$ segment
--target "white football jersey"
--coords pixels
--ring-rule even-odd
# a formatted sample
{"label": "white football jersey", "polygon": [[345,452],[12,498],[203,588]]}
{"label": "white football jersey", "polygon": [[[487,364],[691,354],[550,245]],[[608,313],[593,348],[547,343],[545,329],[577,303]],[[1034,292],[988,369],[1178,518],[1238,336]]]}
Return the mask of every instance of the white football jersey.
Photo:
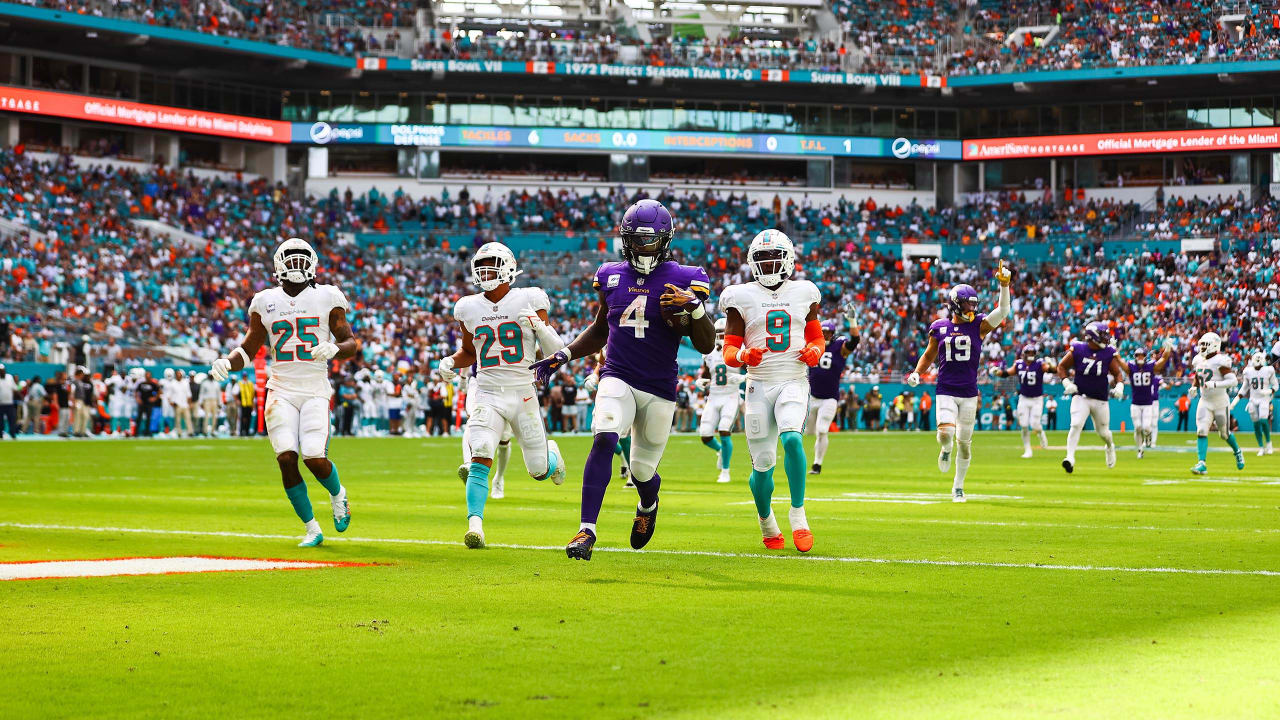
{"label": "white football jersey", "polygon": [[527,306],[535,310],[549,310],[549,302],[544,290],[531,287],[513,287],[502,299],[495,303],[486,298],[483,293],[463,297],[457,302],[454,312],[455,319],[472,335],[476,358],[477,380],[479,386],[493,388],[530,387],[534,379],[530,368],[538,352],[538,340],[534,333],[526,332],[518,320],[519,311]]}
{"label": "white football jersey", "polygon": [[295,297],[291,297],[280,287],[274,287],[258,292],[251,301],[250,312],[258,314],[268,333],[267,346],[273,362],[269,367],[267,389],[316,397],[331,397],[332,389],[328,379],[328,364],[313,358],[312,351],[321,342],[334,341],[328,320],[332,309],[339,308],[349,312],[348,300],[336,286],[324,284],[306,287]]}
{"label": "white football jersey", "polygon": [[1200,393],[1205,400],[1215,404],[1227,403],[1229,388],[1224,387],[1210,388],[1204,385],[1210,381],[1220,381],[1231,370],[1231,358],[1224,353],[1219,352],[1211,357],[1206,358],[1200,355],[1196,355],[1193,360],[1193,368],[1200,382]]}
{"label": "white football jersey", "polygon": [[740,384],[736,381],[741,373],[740,369],[730,367],[725,363],[722,351],[718,350],[703,356],[703,361],[710,373],[710,383],[707,394],[712,397],[720,397],[735,396],[739,394]]}
{"label": "white football jersey", "polygon": [[748,376],[753,379],[777,381],[807,378],[808,366],[799,360],[799,354],[806,344],[804,332],[809,309],[820,301],[820,294],[813,282],[788,280],[775,290],[770,290],[755,282],[727,287],[722,293],[719,302],[720,308],[737,310],[745,322],[745,348],[763,348],[766,352],[759,366],[748,368]]}
{"label": "white football jersey", "polygon": [[1243,391],[1246,391],[1251,399],[1257,399],[1270,397],[1280,385],[1278,381],[1274,367],[1266,364],[1261,370],[1250,365],[1244,371]]}

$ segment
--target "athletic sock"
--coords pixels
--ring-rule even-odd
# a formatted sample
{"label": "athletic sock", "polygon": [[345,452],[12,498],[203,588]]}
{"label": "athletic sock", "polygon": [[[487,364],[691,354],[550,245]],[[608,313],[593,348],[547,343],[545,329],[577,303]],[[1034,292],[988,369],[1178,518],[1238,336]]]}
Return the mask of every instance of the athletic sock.
{"label": "athletic sock", "polygon": [[592,522],[582,522],[580,525],[580,531],[585,530],[590,531],[594,536],[596,531],[596,523]]}
{"label": "athletic sock", "polygon": [[1135,429],[1134,435],[1135,439],[1135,443],[1139,450],[1144,447],[1145,431]]}
{"label": "athletic sock", "polygon": [[305,529],[308,534],[321,534],[321,529],[318,521],[313,518],[305,523]]}
{"label": "athletic sock", "polygon": [[331,471],[329,475],[324,478],[317,477],[318,482],[328,491],[331,496],[336,496],[340,493],[341,487],[338,471],[335,464],[331,463]]}
{"label": "athletic sock", "polygon": [[759,523],[763,537],[775,537],[782,534],[776,520],[776,517],[771,510],[767,516],[759,518]]}
{"label": "athletic sock", "polygon": [[507,444],[499,444],[497,451],[496,464],[496,470],[494,476],[495,481],[505,480],[505,470],[507,467],[511,452],[511,446],[508,442]]}
{"label": "athletic sock", "polygon": [[1039,431],[1039,438],[1042,445],[1047,447],[1048,445],[1047,434],[1043,429]]}
{"label": "athletic sock", "polygon": [[1067,444],[1066,459],[1074,464],[1076,452],[1078,447],[1083,427],[1077,427],[1073,426],[1069,431],[1067,440]]}
{"label": "athletic sock", "polygon": [[1031,434],[1029,429],[1025,428],[1021,430],[1021,435],[1024,447],[1024,451],[1031,451]]}
{"label": "athletic sock", "polygon": [[753,469],[749,479],[749,486],[753,496],[759,517],[766,518],[772,514],[771,501],[774,488],[773,469],[762,471]]}
{"label": "athletic sock", "polygon": [[656,473],[648,480],[643,481],[633,475],[632,478],[640,498],[638,508],[645,512],[652,512],[656,507],[658,499],[658,495],[661,484],[661,477]]}
{"label": "athletic sock", "polygon": [[802,435],[798,432],[790,431],[781,433],[780,437],[784,453],[784,470],[788,480],[792,507],[802,507],[804,503],[806,480],[808,467],[803,442]]}
{"label": "athletic sock", "polygon": [[953,490],[958,489],[963,490],[965,478],[972,458],[963,458],[957,457],[955,461],[955,472],[953,482]]}
{"label": "athletic sock", "polygon": [[1233,433],[1228,433],[1226,440],[1228,444],[1234,452],[1239,452],[1240,448],[1238,443]]}
{"label": "athletic sock", "polygon": [[473,461],[470,466],[466,488],[466,495],[468,516],[482,517],[489,491],[489,484],[488,480],[490,468],[478,462]]}
{"label": "athletic sock", "polygon": [[721,448],[721,445],[714,436],[710,437],[703,437],[702,440],[703,444],[714,451],[719,452]]}
{"label": "athletic sock", "polygon": [[733,442],[731,436],[723,436],[720,440],[721,449],[720,450],[720,467],[723,469],[729,469],[733,450]]}
{"label": "athletic sock", "polygon": [[1265,443],[1263,435],[1263,431],[1261,425],[1255,422],[1253,430],[1255,435],[1255,438],[1259,447],[1265,447]]}
{"label": "athletic sock", "polygon": [[1197,455],[1200,462],[1205,462],[1207,458],[1208,442],[1207,436],[1197,437]]}
{"label": "athletic sock", "polygon": [[1265,419],[1262,423],[1262,428],[1265,440],[1267,444],[1271,444],[1271,430],[1269,425]]}
{"label": "athletic sock", "polygon": [[562,460],[557,453],[552,453],[548,445],[547,462],[547,468],[545,474],[541,476],[535,476],[535,479],[544,480],[551,477],[557,470]]}
{"label": "athletic sock", "polygon": [[624,463],[629,466],[630,462],[631,436],[627,435],[616,442],[621,449],[621,453]]}
{"label": "athletic sock", "polygon": [[593,529],[598,518],[606,490],[612,475],[612,457],[614,448],[620,444],[617,433],[602,432],[595,435],[592,447],[583,466],[583,483],[581,495],[581,523],[591,524]]}
{"label": "athletic sock", "polygon": [[305,523],[307,523],[314,520],[314,514],[305,483],[299,483],[296,485],[284,489],[298,517]]}
{"label": "athletic sock", "polygon": [[809,529],[805,510],[803,506],[800,507],[791,507],[789,510],[789,523],[793,532],[803,529]]}

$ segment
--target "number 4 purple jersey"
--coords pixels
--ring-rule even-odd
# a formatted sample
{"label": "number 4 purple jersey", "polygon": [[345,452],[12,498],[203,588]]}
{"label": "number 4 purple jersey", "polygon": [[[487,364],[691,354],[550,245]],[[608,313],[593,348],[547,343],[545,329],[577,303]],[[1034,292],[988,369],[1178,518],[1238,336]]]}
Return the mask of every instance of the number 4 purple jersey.
{"label": "number 4 purple jersey", "polygon": [[938,351],[937,357],[938,373],[936,387],[936,394],[957,397],[975,397],[979,395],[977,382],[981,345],[981,325],[986,315],[977,312],[972,321],[957,324],[946,318],[935,321],[929,328],[928,334],[937,341]]}
{"label": "number 4 purple jersey", "polygon": [[604,263],[594,276],[594,287],[602,293],[607,308],[609,330],[604,365],[600,377],[616,377],[631,387],[670,401],[675,401],[678,370],[677,355],[681,337],[667,325],[661,314],[659,299],[668,283],[693,292],[705,301],[710,291],[709,279],[704,269],[667,261],[647,275],[641,275],[627,262]]}
{"label": "number 4 purple jersey", "polygon": [[1108,379],[1110,364],[1116,353],[1116,347],[1106,346],[1095,350],[1091,348],[1087,342],[1075,342],[1071,345],[1074,371],[1074,381],[1080,393],[1086,397],[1097,400],[1107,400],[1109,387]]}

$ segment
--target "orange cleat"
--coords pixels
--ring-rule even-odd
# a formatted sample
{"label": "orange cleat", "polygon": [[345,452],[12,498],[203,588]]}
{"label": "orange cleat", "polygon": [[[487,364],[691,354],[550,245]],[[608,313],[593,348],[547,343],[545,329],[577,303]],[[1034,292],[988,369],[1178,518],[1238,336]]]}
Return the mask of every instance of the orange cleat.
{"label": "orange cleat", "polygon": [[807,552],[811,550],[814,543],[814,539],[812,533],[807,529],[798,529],[793,532],[793,541],[797,550],[801,552]]}
{"label": "orange cleat", "polygon": [[780,532],[778,535],[771,537],[763,537],[763,543],[767,549],[785,549],[785,538]]}

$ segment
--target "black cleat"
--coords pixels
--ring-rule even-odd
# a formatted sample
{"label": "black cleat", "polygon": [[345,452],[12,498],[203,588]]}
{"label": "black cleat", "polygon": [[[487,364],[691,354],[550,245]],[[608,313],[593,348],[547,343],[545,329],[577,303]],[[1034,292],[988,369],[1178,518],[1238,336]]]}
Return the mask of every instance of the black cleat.
{"label": "black cleat", "polygon": [[1073,473],[1074,469],[1073,463],[1069,460],[1065,459],[1062,462],[1062,466],[1067,473],[1069,474]]}
{"label": "black cleat", "polygon": [[814,463],[809,473],[810,474],[817,475],[821,473],[821,464]]}
{"label": "black cleat", "polygon": [[597,537],[589,530],[582,528],[567,546],[566,551],[568,558],[575,559],[590,560],[592,555],[592,551]]}
{"label": "black cleat", "polygon": [[653,510],[647,513],[637,509],[630,537],[630,544],[633,549],[642,549],[649,541],[653,535],[656,524],[656,519],[658,508],[656,504]]}

